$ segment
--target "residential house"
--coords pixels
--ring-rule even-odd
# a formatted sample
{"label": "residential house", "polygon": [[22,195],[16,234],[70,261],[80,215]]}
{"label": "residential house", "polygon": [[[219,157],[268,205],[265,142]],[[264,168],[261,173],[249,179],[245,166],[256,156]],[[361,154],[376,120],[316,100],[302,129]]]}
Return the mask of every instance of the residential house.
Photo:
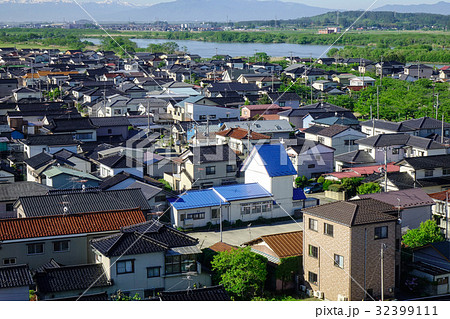
{"label": "residential house", "polygon": [[210,286],[211,282],[210,275],[202,272],[201,266],[197,261],[197,256],[202,252],[197,246],[198,240],[157,221],[153,220],[148,222],[122,228],[120,233],[111,236],[95,239],[90,242],[93,251],[96,257],[96,262],[102,265],[108,280],[114,283],[112,288],[133,295],[137,294],[144,299],[155,296],[157,292],[168,290],[177,285],[179,289],[188,289],[190,282],[182,279],[188,275],[195,276],[195,280],[201,285]]}
{"label": "residential house", "polygon": [[421,64],[412,64],[408,66],[405,66],[403,73],[405,76],[409,76],[418,79],[427,78],[425,79],[430,79],[430,78],[433,74],[433,68],[427,65]]}
{"label": "residential house", "polygon": [[281,107],[289,107],[292,109],[298,109],[300,105],[301,98],[300,97],[297,93],[293,92],[281,92],[279,93],[269,93],[267,94],[269,98],[273,104],[277,104]]}
{"label": "residential house", "polygon": [[233,128],[241,128],[265,135],[271,136],[269,137],[275,140],[288,139],[292,133],[293,129],[289,122],[285,120],[259,120],[257,121],[237,121],[225,122],[221,125],[220,130],[225,130]]}
{"label": "residential house", "polygon": [[97,127],[92,123],[90,119],[85,117],[73,118],[54,118],[49,121],[49,125],[45,125],[43,128],[44,133],[49,134],[70,134],[76,137],[74,138],[79,141],[86,142],[97,141]]}
{"label": "residential house", "polygon": [[240,160],[228,145],[209,145],[205,146],[197,146],[191,147],[179,156],[179,158],[173,161],[177,166],[176,173],[164,173],[164,179],[171,185],[172,189],[177,191],[195,189],[202,189],[214,186],[233,184],[241,182],[242,179],[239,172]]}
{"label": "residential house", "polygon": [[429,117],[421,117],[423,118],[407,120],[402,122],[405,126],[413,128],[413,134],[417,136],[424,137],[428,137],[434,134],[441,135],[443,130],[443,137],[450,137],[450,123],[443,122],[439,120]]}
{"label": "residential house", "polygon": [[62,300],[70,298],[83,300],[82,296],[86,295],[90,296],[104,293],[111,289],[113,282],[108,279],[101,264],[88,264],[63,266],[52,260],[51,265],[42,267],[38,269],[35,275],[37,300]]}
{"label": "residential house", "polygon": [[18,80],[13,78],[9,79],[10,78],[0,78],[0,98],[3,98],[12,94],[14,90],[18,88]]}
{"label": "residential house", "polygon": [[93,125],[97,128],[96,132],[98,141],[103,141],[105,142],[117,140],[117,139],[122,141],[128,138],[130,123],[127,117],[121,116],[116,116],[112,117],[91,117],[89,118]]}
{"label": "residential house", "polygon": [[413,128],[409,127],[403,122],[393,122],[385,120],[374,119],[366,121],[360,123],[361,127],[361,131],[366,134],[370,137],[375,135],[384,134],[405,133],[412,134]]}
{"label": "residential house", "polygon": [[432,208],[435,204],[432,198],[421,189],[419,188],[412,188],[403,190],[370,194],[360,195],[355,196],[354,199],[362,199],[371,198],[385,203],[395,207],[398,211],[399,222],[403,233],[410,229],[419,228],[420,224],[432,218]]}
{"label": "residential house", "polygon": [[337,88],[337,83],[332,81],[324,80],[318,80],[313,82],[312,87],[317,90],[323,92],[330,88]]}
{"label": "residential house", "polygon": [[242,106],[241,111],[241,118],[246,120],[249,119],[260,116],[268,114],[276,114],[282,111],[285,111],[289,109],[285,107],[280,107],[279,105],[275,104],[258,104],[256,105],[246,105]]}
{"label": "residential house", "polygon": [[51,154],[55,153],[63,149],[76,153],[78,143],[71,134],[53,134],[51,135],[38,135],[28,136],[26,139],[18,141],[23,145],[24,149],[24,154],[26,159],[34,156],[45,151]]}
{"label": "residential house", "polygon": [[12,91],[15,102],[18,102],[22,100],[30,99],[34,100],[38,100],[42,99],[42,92],[39,90],[27,87],[21,87]]}
{"label": "residential house", "polygon": [[[381,287],[385,298],[394,296],[396,284],[400,274],[398,250],[400,246],[401,237],[396,208],[392,206],[373,199],[361,199],[350,201],[340,201],[304,209],[303,219],[305,224],[304,230],[303,249],[304,253],[303,264],[305,283],[302,289],[313,295],[322,299],[335,301],[378,300],[382,294]],[[383,286],[380,280],[372,280],[369,274],[380,273],[380,246],[383,251]]]}
{"label": "residential house", "polygon": [[93,253],[87,248],[90,239],[115,233],[122,227],[144,222],[145,218],[141,211],[135,209],[104,212],[97,212],[78,214],[58,215],[37,217],[6,219],[0,220],[0,239],[2,243],[2,248],[0,252],[0,258],[3,264],[7,263],[11,265],[28,264],[31,270],[35,270],[53,259],[59,263],[66,265],[93,263],[95,259]]}
{"label": "residential house", "polygon": [[121,151],[114,153],[103,156],[97,160],[98,164],[100,178],[104,178],[115,175],[123,171],[137,176],[142,178],[144,174],[144,163],[141,161]]}
{"label": "residential house", "polygon": [[0,183],[0,219],[5,218],[9,218],[17,216],[14,210],[14,204],[20,196],[26,196],[43,195],[48,192],[49,188],[46,186],[38,183],[32,182],[22,181],[24,182],[4,183]]}
{"label": "residential house", "polygon": [[413,269],[410,274],[416,277],[419,277],[429,281],[431,283],[423,289],[425,293],[432,296],[439,295],[445,295],[450,293],[449,279],[450,273],[450,243],[447,239],[447,241],[433,243],[417,248],[413,250],[413,261],[411,265]]}
{"label": "residential house", "polygon": [[24,264],[20,265],[10,265],[8,260],[4,258],[2,266],[0,266],[0,301],[29,301],[30,295],[30,289],[34,284],[31,273],[27,265]]}
{"label": "residential house", "polygon": [[237,127],[239,128],[231,128],[227,130],[220,131],[215,133],[216,135],[217,145],[227,144],[236,154],[240,155],[244,155],[250,152],[254,145],[269,144],[271,139],[270,136],[250,131]]}
{"label": "residential house", "polygon": [[234,82],[224,83],[216,83],[212,83],[207,86],[204,90],[204,95],[208,97],[227,96],[230,94],[237,94],[241,96],[254,95],[258,95],[259,88],[255,84],[251,83],[245,83],[247,84]]}
{"label": "residential house", "polygon": [[306,176],[308,179],[321,176],[323,174],[328,173],[333,171],[334,159],[334,149],[332,148],[317,142],[301,138],[296,138],[297,145],[288,146],[286,151],[297,172],[297,176]]}
{"label": "residential house", "polygon": [[273,274],[268,277],[270,284],[270,288],[277,291],[282,291],[296,288],[295,284],[299,281],[299,274],[294,274],[293,272],[291,279],[285,280],[278,279],[275,275],[277,266],[279,266],[283,260],[283,259],[296,257],[298,258],[299,272],[302,264],[303,250],[303,231],[294,231],[292,232],[264,235],[243,244],[243,245],[251,247],[251,251],[255,253],[263,256],[268,259],[268,266],[270,269],[269,274]]}
{"label": "residential house", "polygon": [[54,166],[42,172],[41,182],[49,187],[52,187],[56,189],[83,189],[86,187],[97,187],[102,180],[91,174],[82,172],[71,168],[58,166]]}
{"label": "residential house", "polygon": [[375,64],[376,71],[376,75],[379,76],[391,75],[396,74],[403,71],[405,66],[405,64],[400,62],[394,61],[383,61]]}
{"label": "residential house", "polygon": [[348,126],[338,125],[336,124],[328,127],[324,127],[315,125],[303,130],[306,139],[316,141],[327,146],[335,149],[335,155],[337,155],[355,150],[359,147],[355,143],[355,141],[364,137],[366,135]]}
{"label": "residential house", "polygon": [[450,203],[449,205],[450,197],[450,190],[445,190],[440,192],[427,194],[434,200],[435,204],[432,208],[433,216],[437,223],[440,228],[444,230],[447,239],[449,236],[450,226],[448,222],[449,217],[450,213]]}
{"label": "residential house", "polygon": [[[280,119],[285,120],[293,124],[298,129],[304,128],[308,128],[314,119],[321,118],[325,118],[334,116],[337,117],[343,117],[356,120],[356,118],[350,110],[332,104],[320,102],[309,105],[302,106],[298,109],[294,109],[282,112],[279,113]],[[313,117],[307,118],[308,115],[316,115]]]}

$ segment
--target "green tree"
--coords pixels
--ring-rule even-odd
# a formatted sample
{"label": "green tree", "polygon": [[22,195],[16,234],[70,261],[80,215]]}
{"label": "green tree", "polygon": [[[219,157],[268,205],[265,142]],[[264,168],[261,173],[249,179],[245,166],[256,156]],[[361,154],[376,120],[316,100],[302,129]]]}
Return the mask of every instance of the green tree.
{"label": "green tree", "polygon": [[120,290],[118,290],[116,294],[111,296],[111,300],[116,301],[137,301],[141,300],[141,297],[137,293],[132,297],[126,295]]}
{"label": "green tree", "polygon": [[379,184],[374,182],[370,182],[368,183],[364,183],[361,185],[357,187],[357,193],[360,194],[366,194],[379,193],[381,190],[381,188]]}
{"label": "green tree", "polygon": [[403,243],[407,246],[411,248],[421,247],[430,243],[439,242],[444,240],[444,237],[441,232],[439,227],[437,226],[436,221],[432,220],[428,220],[421,223],[419,228],[409,230],[403,237]]}
{"label": "green tree", "polygon": [[342,186],[346,192],[347,196],[351,197],[355,195],[356,195],[357,189],[360,186],[363,179],[364,178],[344,178],[342,181]]}
{"label": "green tree", "polygon": [[303,188],[307,186],[309,182],[305,175],[301,176],[299,176],[295,179],[295,183],[297,188]]}
{"label": "green tree", "polygon": [[272,102],[267,94],[265,94],[260,98],[258,100],[258,104],[272,104]]}
{"label": "green tree", "polygon": [[261,255],[251,252],[250,247],[244,247],[236,250],[221,252],[215,256],[211,264],[219,279],[219,283],[222,284],[229,294],[238,300],[251,300],[254,296],[261,295],[263,286],[267,276],[267,271],[266,267],[267,263],[267,259]]}

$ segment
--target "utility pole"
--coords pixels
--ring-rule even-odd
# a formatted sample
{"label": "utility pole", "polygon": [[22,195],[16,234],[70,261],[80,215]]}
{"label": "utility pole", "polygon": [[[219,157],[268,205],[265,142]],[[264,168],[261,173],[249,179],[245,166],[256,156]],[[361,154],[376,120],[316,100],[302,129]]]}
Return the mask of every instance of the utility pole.
{"label": "utility pole", "polygon": [[441,144],[444,144],[444,112],[442,115],[442,119],[441,134]]}
{"label": "utility pole", "polygon": [[384,177],[384,181],[385,187],[384,192],[387,192],[387,147],[384,147],[384,167],[385,173],[384,171],[385,176]]}
{"label": "utility pole", "polygon": [[384,250],[386,245],[383,242],[381,245],[381,301],[384,301]]}
{"label": "utility pole", "polygon": [[219,211],[220,213],[219,223],[220,225],[220,242],[223,242],[222,231],[223,230],[222,227],[222,203],[220,203]]}
{"label": "utility pole", "polygon": [[438,115],[439,103],[439,93],[437,93],[436,96],[436,104],[435,108],[436,114],[436,119],[438,119]]}
{"label": "utility pole", "polygon": [[377,119],[379,119],[379,86],[377,86]]}

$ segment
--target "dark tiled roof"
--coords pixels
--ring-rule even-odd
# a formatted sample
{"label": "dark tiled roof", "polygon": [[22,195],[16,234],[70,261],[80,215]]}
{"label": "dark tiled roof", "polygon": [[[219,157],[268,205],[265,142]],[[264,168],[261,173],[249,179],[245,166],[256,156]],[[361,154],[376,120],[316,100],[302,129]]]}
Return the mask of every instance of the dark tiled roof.
{"label": "dark tiled roof", "polygon": [[[228,161],[232,162],[236,161],[237,157],[236,155],[230,148],[227,144],[221,145],[201,146],[191,147],[189,152],[192,152],[193,159],[192,159],[194,163],[202,163],[215,162]],[[180,156],[183,157],[183,154]]]}
{"label": "dark tiled roof", "polygon": [[374,127],[377,129],[379,129],[397,132],[399,133],[404,132],[409,132],[415,130],[402,122],[394,122],[383,120],[374,119],[372,120],[366,121],[361,123],[361,126]]}
{"label": "dark tiled roof", "polygon": [[79,296],[71,297],[59,298],[51,299],[51,301],[107,301],[109,300],[109,296],[107,292],[101,292],[103,293],[87,294],[82,295],[84,296],[78,297]]}
{"label": "dark tiled roof", "polygon": [[10,201],[17,200],[21,196],[27,195],[25,196],[43,195],[47,193],[50,188],[47,186],[35,182],[21,181],[23,182],[5,183],[0,183],[0,201]]}
{"label": "dark tiled roof", "polygon": [[120,183],[129,178],[131,178],[141,182],[147,183],[154,186],[159,187],[163,187],[163,184],[147,176],[143,178],[134,175],[123,171],[119,173],[104,180],[100,185],[101,190],[106,190]]}
{"label": "dark tiled roof", "polygon": [[391,205],[372,199],[359,199],[361,200],[343,201],[330,203],[303,209],[307,213],[316,216],[348,226],[354,226],[375,223],[392,221],[396,221],[397,218],[388,214],[389,213],[396,213],[396,208]]}
{"label": "dark tiled roof", "polygon": [[229,296],[225,290],[223,286],[213,286],[215,287],[210,287],[187,290],[169,292],[167,291],[159,293],[159,299],[162,301],[229,301],[231,300]]}
{"label": "dark tiled roof", "polygon": [[374,147],[383,147],[397,145],[402,145],[411,146],[423,149],[440,149],[445,148],[445,146],[430,139],[411,135],[403,133],[393,133],[391,134],[381,134],[358,140],[355,142],[358,144]]}
{"label": "dark tiled roof", "polygon": [[[403,121],[403,123],[409,127],[411,127],[416,130],[429,129],[440,129],[442,126],[442,121],[428,117],[422,117],[422,118]],[[444,122],[444,128],[450,128],[450,124]]]}
{"label": "dark tiled roof", "polygon": [[46,128],[55,133],[64,132],[74,132],[78,130],[87,130],[85,129],[92,130],[98,128],[91,123],[90,119],[85,117],[80,118],[68,118],[58,119],[56,118],[52,119],[50,124]]}
{"label": "dark tiled roof", "polygon": [[336,135],[345,131],[351,127],[347,126],[346,126],[334,124],[335,125],[332,125],[323,129],[317,133],[319,135],[328,137],[332,137]]}
{"label": "dark tiled roof", "polygon": [[127,117],[123,116],[116,116],[114,117],[91,117],[90,119],[93,124],[98,127],[102,127],[121,126],[129,126],[131,125]]}
{"label": "dark tiled roof", "polygon": [[232,82],[228,83],[211,83],[207,88],[208,91],[213,92],[236,91],[257,91],[260,89],[255,85],[257,84],[249,83],[245,83]]}
{"label": "dark tiled roof", "polygon": [[413,188],[404,190],[387,192],[361,195],[357,196],[362,199],[366,198],[370,198],[375,199],[396,207],[399,206],[402,208],[416,207],[417,206],[431,205],[435,204],[431,197],[420,188]]}
{"label": "dark tiled roof", "polygon": [[41,216],[62,215],[64,206],[68,208],[67,214],[76,214],[90,212],[120,210],[132,209],[139,208],[145,211],[150,209],[149,205],[142,193],[140,189],[135,189],[113,190],[103,191],[93,189],[89,190],[74,190],[70,192],[58,193],[53,193],[45,195],[20,197],[18,201],[22,206],[24,212],[27,217]]}
{"label": "dark tiled roof", "polygon": [[375,163],[375,161],[369,153],[365,151],[359,150],[349,152],[340,154],[335,156],[335,161],[339,161],[344,163],[359,164],[366,164]]}
{"label": "dark tiled roof", "polygon": [[53,156],[50,154],[46,152],[42,152],[42,153],[37,154],[34,156],[23,161],[27,164],[27,165],[34,169],[37,169],[53,161]]}
{"label": "dark tiled roof", "polygon": [[147,222],[122,228],[121,233],[101,238],[92,240],[90,245],[106,256],[116,256],[142,254],[167,251],[171,248],[197,245],[198,240],[191,237],[170,227],[163,224],[156,220],[152,220]]}
{"label": "dark tiled roof", "polygon": [[28,139],[23,140],[24,144],[29,145],[46,145],[50,146],[55,145],[76,145],[78,141],[74,140],[73,135],[69,134],[53,134],[51,135],[32,135],[27,138]]}
{"label": "dark tiled roof", "polygon": [[135,159],[122,154],[115,154],[105,157],[104,157],[98,160],[98,162],[108,167],[113,168],[119,168],[138,167],[143,165],[139,162]]}
{"label": "dark tiled roof", "polygon": [[303,131],[301,132],[315,135],[317,134],[325,128],[322,126],[314,125],[310,127],[303,130]]}
{"label": "dark tiled roof", "polygon": [[11,266],[0,267],[0,288],[12,288],[16,287],[29,286],[34,283],[31,274],[27,265],[17,265]]}
{"label": "dark tiled roof", "polygon": [[398,162],[397,165],[408,165],[417,170],[422,169],[445,168],[450,168],[450,153],[445,155],[438,155],[422,157],[416,157],[406,158]]}
{"label": "dark tiled roof", "polygon": [[63,267],[46,269],[42,272],[37,273],[36,276],[37,293],[45,294],[57,292],[80,290],[84,290],[89,288],[106,287],[111,285],[111,282],[107,278],[106,273],[104,272],[102,264],[90,264],[86,265],[65,266]]}

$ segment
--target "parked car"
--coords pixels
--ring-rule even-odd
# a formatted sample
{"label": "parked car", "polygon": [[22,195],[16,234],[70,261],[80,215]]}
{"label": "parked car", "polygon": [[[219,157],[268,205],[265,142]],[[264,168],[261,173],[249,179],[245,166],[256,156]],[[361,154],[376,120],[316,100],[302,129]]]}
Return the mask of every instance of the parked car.
{"label": "parked car", "polygon": [[309,194],[322,191],[323,189],[323,188],[322,184],[318,183],[312,183],[312,184],[303,188],[304,193]]}

